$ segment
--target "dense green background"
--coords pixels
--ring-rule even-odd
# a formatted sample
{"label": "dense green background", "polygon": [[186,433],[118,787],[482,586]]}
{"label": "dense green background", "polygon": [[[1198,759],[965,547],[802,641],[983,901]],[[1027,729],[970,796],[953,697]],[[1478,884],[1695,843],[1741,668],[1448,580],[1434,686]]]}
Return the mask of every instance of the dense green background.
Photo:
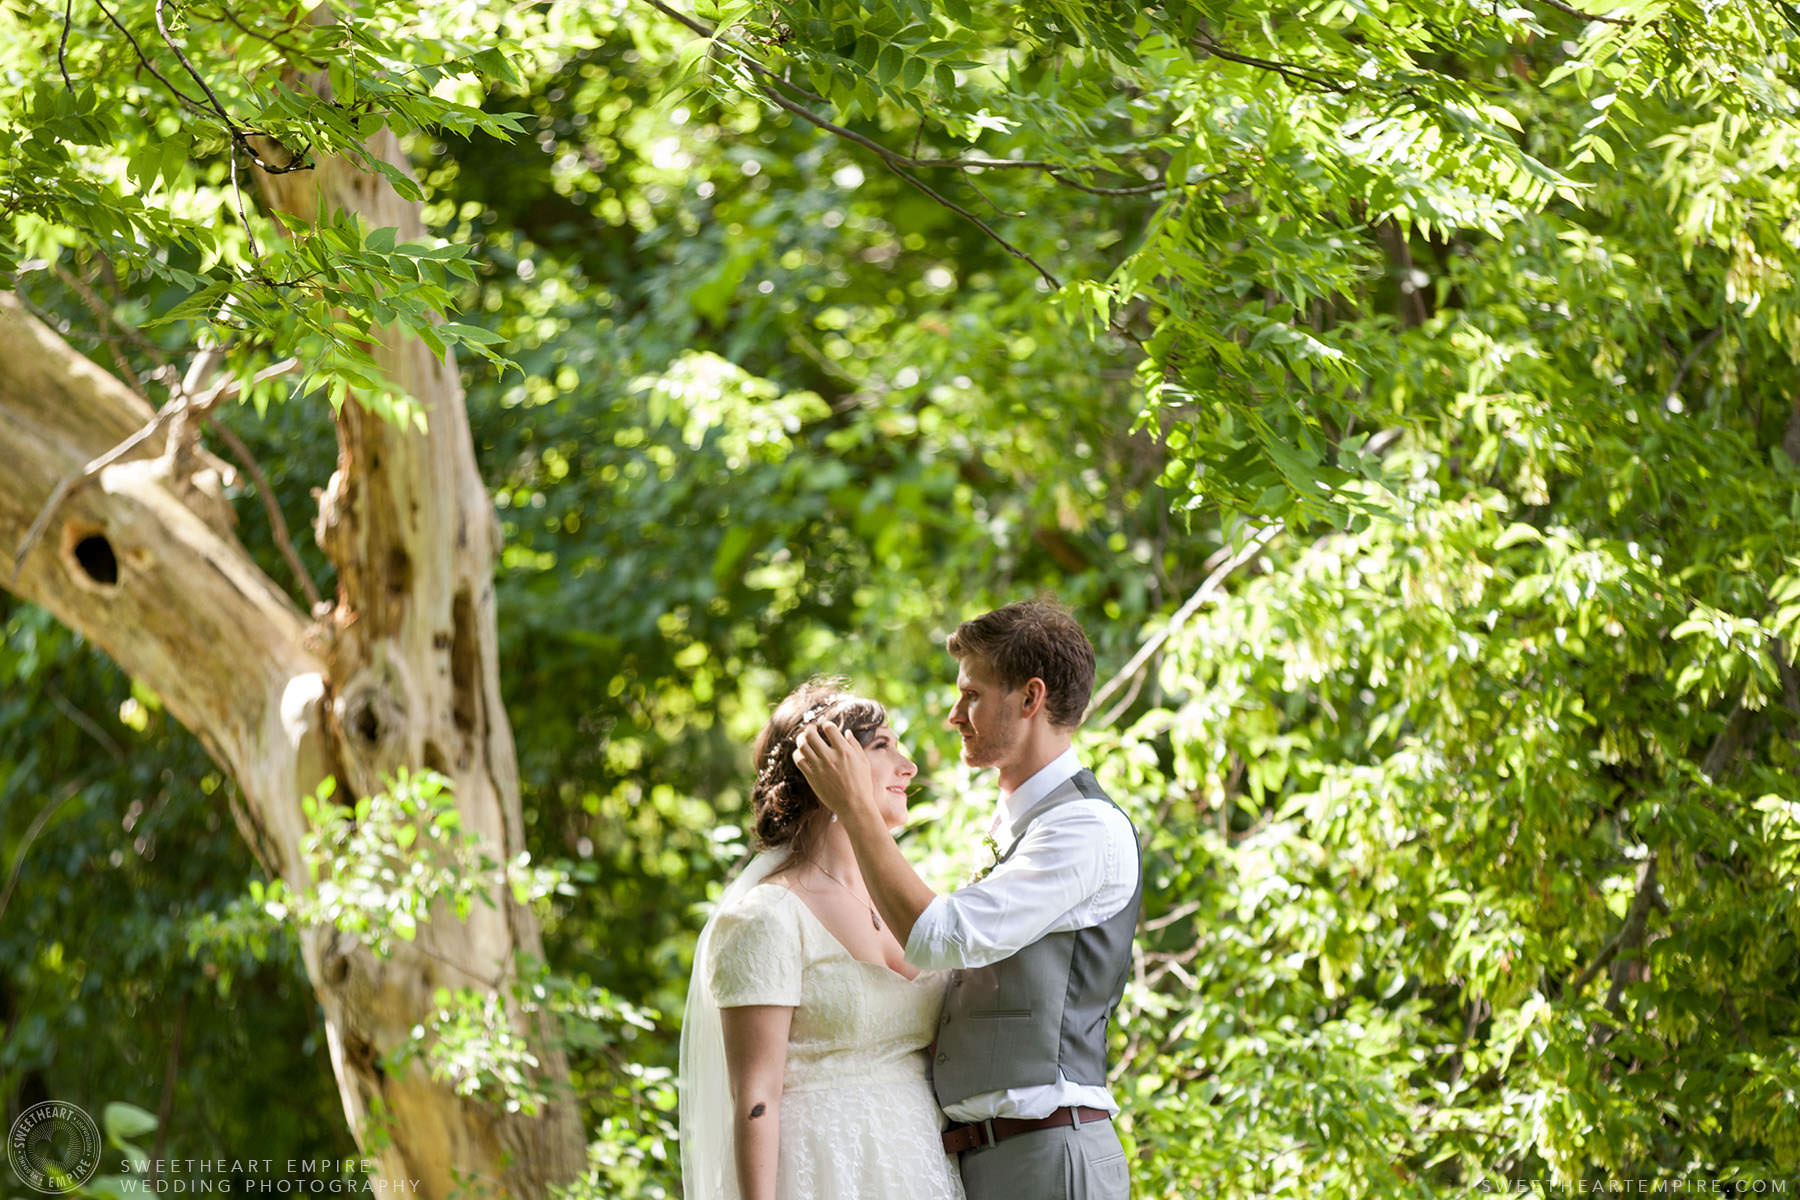
{"label": "dense green background", "polygon": [[[229,287],[266,328],[239,368],[297,348],[354,384],[357,355],[309,312],[377,315],[384,279],[446,304],[517,371],[464,355],[470,419],[507,538],[499,576],[504,688],[519,744],[529,842],[577,882],[543,907],[553,968],[596,1004],[570,1031],[593,1144],[593,1196],[676,1193],[670,1070],[694,933],[737,853],[751,738],[775,697],[812,672],[840,672],[892,707],[925,771],[912,849],[945,884],[976,863],[969,837],[993,786],[954,765],[944,633],[975,610],[1052,589],[1092,631],[1106,681],[1148,642],[1157,650],[1110,694],[1079,744],[1147,839],[1143,956],[1117,1024],[1124,1120],[1139,1195],[1435,1196],[1529,1180],[1725,1179],[1790,1190],[1800,1167],[1800,803],[1793,786],[1800,707],[1797,435],[1799,138],[1792,5],[1630,0],[1594,21],[1549,3],[1222,0],[1187,6],[812,1],[698,10],[715,43],[648,7],[476,14],[380,4],[349,17],[356,41],[258,6],[184,8],[179,29],[241,119],[346,148],[348,120],[268,87],[288,51],[340,60],[335,88],[409,129],[432,225],[468,255],[440,271],[383,257],[378,238],[300,234],[298,245],[341,269],[292,286],[266,220],[259,263],[236,226],[222,133],[159,90],[97,7],[73,4],[69,92],[53,72],[61,23],[35,10],[0,14],[5,47],[0,248],[24,295],[104,365],[149,359],[82,303],[69,278],[86,280],[125,326]],[[40,611],[0,598],[0,1090],[8,1116],[39,1098],[130,1103],[165,1119],[139,1142],[172,1158],[353,1156],[292,934],[245,897],[257,873],[227,814],[234,787],[133,683]],[[301,528],[335,455],[323,396],[225,413],[267,469],[289,521]],[[1268,540],[1170,634],[1169,617],[1252,535]],[[284,581],[259,501],[237,497],[245,542]],[[148,331],[178,361],[205,320]],[[762,85],[836,129],[777,108]],[[1039,162],[971,170],[936,159]]]}

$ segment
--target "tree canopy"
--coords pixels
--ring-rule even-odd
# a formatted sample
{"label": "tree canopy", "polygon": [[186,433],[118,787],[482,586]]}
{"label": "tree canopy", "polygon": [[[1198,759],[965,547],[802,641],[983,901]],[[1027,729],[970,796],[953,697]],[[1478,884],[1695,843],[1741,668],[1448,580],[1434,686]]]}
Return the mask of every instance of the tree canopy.
{"label": "tree canopy", "polygon": [[[843,672],[899,714],[928,786],[908,846],[946,886],[974,867],[986,796],[939,727],[953,674],[941,638],[970,612],[1047,588],[1070,603],[1097,643],[1103,686],[1079,746],[1146,837],[1145,925],[1117,1036],[1122,1120],[1138,1195],[1440,1195],[1540,1181],[1719,1180],[1768,1193],[1800,1179],[1800,800],[1793,787],[1800,716],[1800,413],[1795,6],[1694,0],[1346,0],[972,5],[955,0],[524,6],[74,0],[0,9],[0,265],[19,297],[104,369],[160,405],[205,350],[247,387],[210,417],[209,445],[246,463],[230,494],[244,545],[301,600],[338,582],[304,529],[337,459],[331,412],[355,404],[404,429],[422,414],[369,349],[376,326],[457,355],[475,449],[505,536],[496,576],[501,685],[517,739],[526,845],[560,872],[533,899],[590,1153],[583,1195],[678,1195],[672,1069],[680,1001],[703,907],[742,852],[749,741],[776,698],[812,672]],[[119,1137],[170,1158],[354,1157],[295,934],[301,913],[230,828],[237,784],[159,701],[39,607],[0,597],[0,1083],[10,1113],[47,1096],[116,1109]],[[529,1069],[471,999],[449,990],[407,1054],[496,1105],[530,1095]],[[279,214],[258,184],[347,158],[420,205],[434,236],[409,242],[343,212]],[[381,129],[401,135],[417,180],[368,148]],[[299,373],[247,381],[292,356]]]}

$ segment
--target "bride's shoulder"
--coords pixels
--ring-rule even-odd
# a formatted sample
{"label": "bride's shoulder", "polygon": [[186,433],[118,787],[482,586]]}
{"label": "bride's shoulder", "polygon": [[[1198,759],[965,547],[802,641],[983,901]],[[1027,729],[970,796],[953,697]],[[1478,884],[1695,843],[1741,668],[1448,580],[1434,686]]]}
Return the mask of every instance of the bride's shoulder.
{"label": "bride's shoulder", "polygon": [[743,920],[788,913],[790,905],[798,900],[789,889],[779,882],[766,881],[751,887],[719,910],[719,917]]}
{"label": "bride's shoulder", "polygon": [[807,940],[803,922],[797,909],[798,901],[787,889],[775,883],[762,883],[747,890],[718,909],[712,923],[712,954],[717,960],[726,962],[746,956],[759,961],[776,954],[803,953]]}

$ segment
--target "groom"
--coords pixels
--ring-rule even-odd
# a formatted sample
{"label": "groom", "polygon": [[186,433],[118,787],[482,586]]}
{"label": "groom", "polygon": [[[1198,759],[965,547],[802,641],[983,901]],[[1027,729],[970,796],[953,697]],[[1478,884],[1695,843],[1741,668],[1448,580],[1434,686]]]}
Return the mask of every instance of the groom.
{"label": "groom", "polygon": [[946,643],[958,663],[958,699],[947,720],[961,736],[963,762],[999,772],[1000,800],[990,831],[1005,850],[984,878],[950,894],[938,895],[919,878],[888,832],[857,742],[829,724],[805,732],[793,757],[822,801],[845,825],[871,896],[916,968],[953,970],[936,1047],[933,1082],[952,1124],[943,1141],[959,1162],[968,1200],[1127,1200],[1128,1167],[1111,1119],[1119,1110],[1107,1088],[1107,1021],[1123,994],[1141,895],[1139,852],[1133,827],[1078,760],[1070,744],[1091,695],[1096,660],[1087,638],[1070,614],[1050,602],[1029,601],[1000,608],[960,625]]}

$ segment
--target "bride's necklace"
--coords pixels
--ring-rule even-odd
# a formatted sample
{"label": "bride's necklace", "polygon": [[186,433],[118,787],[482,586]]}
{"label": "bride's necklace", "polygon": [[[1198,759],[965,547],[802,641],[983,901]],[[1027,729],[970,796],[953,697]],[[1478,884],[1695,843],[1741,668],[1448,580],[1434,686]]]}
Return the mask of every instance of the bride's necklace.
{"label": "bride's necklace", "polygon": [[873,906],[866,901],[844,882],[829,871],[816,861],[811,864],[828,879],[835,883],[864,905],[868,909],[874,929],[879,930],[883,929],[883,922]]}

